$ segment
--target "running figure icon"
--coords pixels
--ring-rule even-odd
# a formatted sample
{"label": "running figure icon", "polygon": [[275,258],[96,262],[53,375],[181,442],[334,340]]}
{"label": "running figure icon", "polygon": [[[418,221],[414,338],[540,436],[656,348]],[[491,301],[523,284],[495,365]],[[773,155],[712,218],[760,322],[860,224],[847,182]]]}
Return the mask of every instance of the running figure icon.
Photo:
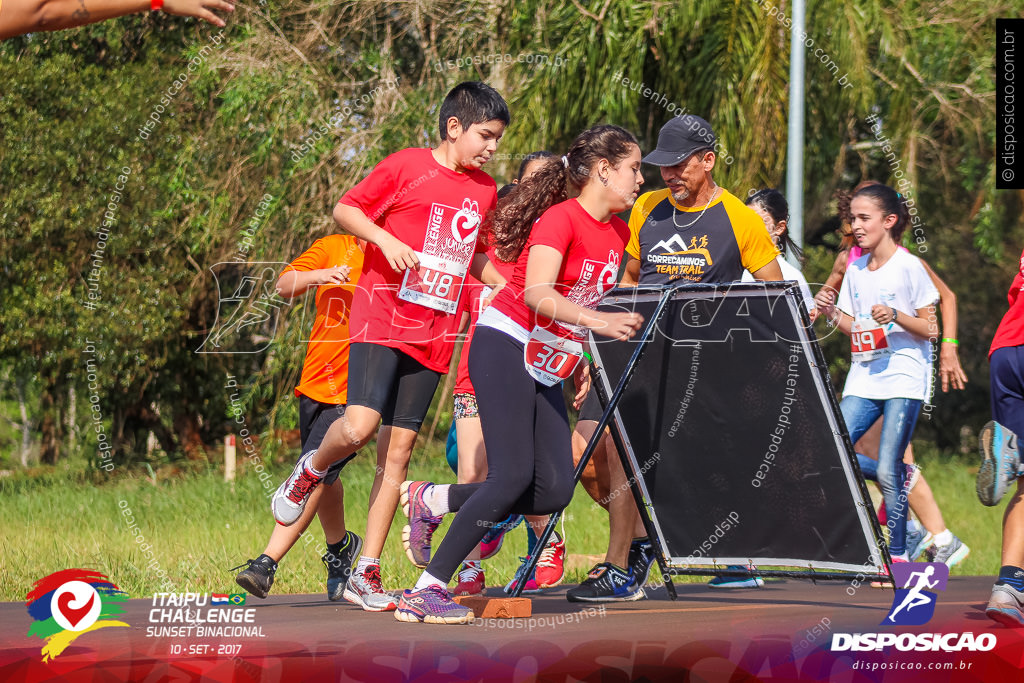
{"label": "running figure icon", "polygon": [[[915,607],[925,605],[934,602],[933,594],[921,594],[925,588],[934,588],[939,584],[939,580],[929,581],[929,579],[934,573],[936,569],[932,566],[927,566],[923,571],[911,573],[904,587],[910,590],[900,605],[890,613],[888,619],[895,624],[895,615],[905,608],[908,612]],[[913,588],[909,588],[910,584],[914,577],[919,577],[916,584]]]}

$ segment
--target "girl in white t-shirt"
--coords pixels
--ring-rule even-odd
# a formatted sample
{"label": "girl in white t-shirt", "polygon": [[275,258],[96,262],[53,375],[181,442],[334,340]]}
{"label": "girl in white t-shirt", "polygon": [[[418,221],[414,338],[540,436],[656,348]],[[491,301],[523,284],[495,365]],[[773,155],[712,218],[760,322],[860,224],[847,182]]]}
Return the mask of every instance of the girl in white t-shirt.
{"label": "girl in white t-shirt", "polygon": [[893,189],[884,185],[870,185],[855,193],[851,201],[853,236],[865,254],[850,264],[836,303],[835,290],[824,287],[814,299],[819,311],[851,338],[851,365],[840,406],[852,441],[856,442],[880,415],[884,418],[878,456],[878,478],[888,513],[889,549],[894,562],[908,561],[906,543],[907,493],[904,489],[906,470],[902,465],[902,455],[911,438],[922,404],[931,393],[931,340],[939,336],[935,309],[938,293],[919,259],[897,247],[909,217],[903,198]]}

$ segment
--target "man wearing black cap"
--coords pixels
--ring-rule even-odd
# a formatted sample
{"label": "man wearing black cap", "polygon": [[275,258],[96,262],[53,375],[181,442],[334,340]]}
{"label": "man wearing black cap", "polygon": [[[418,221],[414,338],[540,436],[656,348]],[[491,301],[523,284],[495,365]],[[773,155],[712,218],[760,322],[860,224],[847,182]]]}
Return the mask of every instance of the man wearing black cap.
{"label": "man wearing black cap", "polygon": [[[667,188],[643,194],[634,203],[629,222],[631,234],[622,286],[692,282],[713,283],[739,281],[745,268],[758,280],[783,280],[776,258],[778,253],[760,217],[740,200],[713,181],[716,138],[710,124],[698,116],[686,115],[673,118],[660,129],[657,148],[642,160],[659,167]],[[581,585],[566,592],[568,600],[578,602],[633,601],[644,597],[643,589],[653,560],[653,550],[643,528],[618,457],[606,435],[580,480],[592,498],[609,511],[610,539],[605,561],[595,566]],[[577,462],[594,432],[602,411],[595,392],[591,392],[581,410],[573,437],[574,458]],[[711,581],[714,587],[750,587],[762,585],[761,578],[718,579]]]}
{"label": "man wearing black cap", "polygon": [[778,252],[766,232],[762,219],[739,199],[714,182],[712,174],[716,159],[714,150],[716,138],[709,124],[698,116],[687,115],[671,119],[659,132],[657,148],[642,160],[659,167],[667,188],[643,194],[635,203],[630,218],[631,239],[627,247],[628,256],[623,284],[664,284],[681,281],[702,282],[724,282],[739,281],[745,268],[759,280],[782,280],[782,273],[775,259]]}

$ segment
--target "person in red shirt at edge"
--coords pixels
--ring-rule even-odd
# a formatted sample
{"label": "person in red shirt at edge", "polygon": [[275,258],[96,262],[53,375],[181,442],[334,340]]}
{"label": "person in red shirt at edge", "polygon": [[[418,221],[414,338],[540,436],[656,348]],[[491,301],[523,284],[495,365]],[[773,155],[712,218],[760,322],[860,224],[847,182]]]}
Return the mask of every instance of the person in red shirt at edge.
{"label": "person in red shirt at edge", "polygon": [[487,258],[477,238],[481,221],[496,205],[496,183],[480,168],[492,157],[510,119],[507,104],[496,90],[479,82],[463,82],[450,91],[441,105],[439,120],[441,143],[434,149],[408,148],[386,157],[370,174],[343,196],[333,211],[339,227],[367,242],[363,272],[350,317],[351,342],[346,413],[331,425],[319,448],[304,455],[273,497],[272,509],[277,522],[289,526],[302,516],[306,503],[331,466],[353,454],[372,437],[381,423],[392,428],[379,434],[377,473],[371,491],[363,552],[345,588],[344,597],[368,611],[395,610],[395,600],[382,588],[379,558],[398,503],[400,482],[405,479],[412,447],[442,373],[448,370],[461,317],[463,282],[468,272],[488,286],[501,287],[505,282]]}
{"label": "person in red shirt at edge", "polygon": [[[564,508],[570,501],[574,486],[570,430],[560,382],[573,376],[577,389],[574,405],[580,406],[590,387],[589,365],[582,361],[586,331],[621,340],[632,338],[643,322],[637,313],[609,313],[593,311],[603,294],[614,285],[630,230],[615,214],[632,206],[642,181],[639,145],[629,132],[617,126],[599,125],[580,133],[562,159],[552,159],[498,205],[489,233],[499,260],[517,262],[513,278],[479,317],[470,350],[469,369],[478,404],[488,464],[487,479],[481,483],[438,485],[417,480],[402,484],[403,511],[409,516],[409,552],[429,562],[414,588],[403,592],[395,616],[400,621],[453,624],[473,622],[474,612],[452,601],[446,587],[461,562],[494,524],[511,514],[548,514]],[[430,557],[432,536],[445,513],[458,512],[434,557]],[[579,197],[565,200],[567,182],[580,189]]]}
{"label": "person in red shirt at edge", "polygon": [[1024,627],[1024,494],[1018,436],[1024,432],[1024,298],[1021,294],[1024,287],[1024,254],[1022,252],[1017,272],[1008,293],[1009,309],[998,326],[989,353],[992,421],[983,428],[980,435],[982,461],[976,484],[978,497],[984,505],[995,506],[1015,481],[1017,488],[1004,513],[1001,568],[986,609],[986,615],[1004,625],[1017,628]]}

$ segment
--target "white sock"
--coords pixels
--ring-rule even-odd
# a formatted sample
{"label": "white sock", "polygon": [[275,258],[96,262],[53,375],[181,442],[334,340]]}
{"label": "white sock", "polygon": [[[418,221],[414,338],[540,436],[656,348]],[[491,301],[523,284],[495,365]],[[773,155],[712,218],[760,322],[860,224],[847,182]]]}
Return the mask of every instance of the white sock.
{"label": "white sock", "polygon": [[433,515],[438,516],[450,513],[448,498],[449,485],[441,485],[433,484],[423,493],[423,499]]}
{"label": "white sock", "polygon": [[323,478],[326,474],[327,470],[317,470],[312,464],[312,459],[306,464],[306,469],[319,478]]}
{"label": "white sock", "polygon": [[482,568],[482,562],[479,560],[465,560],[463,570],[474,568],[481,570]]}
{"label": "white sock", "polygon": [[909,562],[909,559],[908,554],[906,551],[898,555],[895,555],[891,558],[894,560],[900,559]]}
{"label": "white sock", "polygon": [[367,567],[373,565],[380,565],[380,558],[372,558],[365,556],[360,556],[356,568],[356,573],[362,574]]}
{"label": "white sock", "polygon": [[933,539],[936,544],[940,546],[944,546],[950,544],[954,538],[952,533],[947,528],[938,534],[934,535]]}
{"label": "white sock", "polygon": [[424,571],[416,583],[413,589],[415,591],[419,591],[432,585],[436,585],[446,589],[447,584],[439,579]]}

